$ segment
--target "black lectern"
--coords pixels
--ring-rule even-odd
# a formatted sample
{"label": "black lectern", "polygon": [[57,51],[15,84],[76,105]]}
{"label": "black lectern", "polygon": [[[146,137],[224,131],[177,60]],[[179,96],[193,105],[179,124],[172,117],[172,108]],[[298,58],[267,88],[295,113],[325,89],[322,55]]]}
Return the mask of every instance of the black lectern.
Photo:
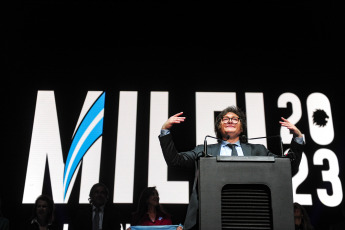
{"label": "black lectern", "polygon": [[294,230],[293,205],[292,184],[290,159],[286,158],[276,158],[269,156],[237,157],[236,156],[230,157],[220,156],[216,157],[200,158],[199,163],[199,224],[200,230],[237,229],[261,229],[290,230]]}

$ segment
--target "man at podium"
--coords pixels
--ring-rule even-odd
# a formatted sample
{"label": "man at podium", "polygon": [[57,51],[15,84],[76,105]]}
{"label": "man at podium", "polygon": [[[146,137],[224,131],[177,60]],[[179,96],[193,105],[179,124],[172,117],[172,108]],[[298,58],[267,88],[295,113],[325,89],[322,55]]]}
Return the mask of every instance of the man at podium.
{"label": "man at podium", "polygon": [[[247,138],[245,137],[246,129],[246,117],[244,112],[239,107],[231,106],[226,108],[216,117],[215,126],[215,132],[218,139],[218,144],[211,144],[207,146],[207,154],[213,156],[221,155],[234,156],[277,156],[269,151],[264,145],[247,143]],[[173,125],[183,123],[186,118],[181,116],[183,111],[172,116],[163,124],[159,138],[163,154],[166,162],[168,166],[175,167],[191,168],[195,167],[198,171],[196,162],[204,153],[204,145],[197,145],[193,150],[180,152],[175,147],[172,136],[170,131]],[[281,126],[286,127],[293,135],[289,151],[287,155],[291,160],[292,175],[296,175],[301,159],[304,145],[303,136],[300,130],[286,119],[282,117],[280,122]],[[196,189],[197,177],[196,175],[184,225],[184,229],[197,229],[198,207],[198,197]]]}

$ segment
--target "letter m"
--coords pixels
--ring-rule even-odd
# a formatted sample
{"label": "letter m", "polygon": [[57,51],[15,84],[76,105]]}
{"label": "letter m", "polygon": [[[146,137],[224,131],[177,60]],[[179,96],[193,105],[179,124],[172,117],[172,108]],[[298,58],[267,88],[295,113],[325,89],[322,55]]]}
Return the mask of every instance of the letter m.
{"label": "letter m", "polygon": [[47,163],[49,169],[49,173],[51,184],[52,195],[55,203],[67,203],[80,167],[82,165],[81,183],[79,199],[79,203],[87,203],[89,191],[92,185],[99,181],[100,162],[103,127],[104,109],[105,93],[100,91],[91,91],[87,93],[72,139],[71,145],[67,157],[66,164],[64,163],[60,135],[54,91],[38,91],[29,155],[23,198],[23,203],[34,203],[37,197],[42,194],[45,172]]}

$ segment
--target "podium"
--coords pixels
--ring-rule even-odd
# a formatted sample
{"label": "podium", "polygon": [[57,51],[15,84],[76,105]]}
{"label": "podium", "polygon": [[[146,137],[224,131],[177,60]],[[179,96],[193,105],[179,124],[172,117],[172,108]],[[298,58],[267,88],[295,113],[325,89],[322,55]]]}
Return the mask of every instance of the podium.
{"label": "podium", "polygon": [[220,229],[255,229],[294,230],[293,200],[292,189],[291,166],[289,158],[275,158],[272,156],[253,156],[249,157],[241,156],[218,156],[216,157],[205,157],[199,159],[199,182],[198,186],[199,198],[199,230]]}

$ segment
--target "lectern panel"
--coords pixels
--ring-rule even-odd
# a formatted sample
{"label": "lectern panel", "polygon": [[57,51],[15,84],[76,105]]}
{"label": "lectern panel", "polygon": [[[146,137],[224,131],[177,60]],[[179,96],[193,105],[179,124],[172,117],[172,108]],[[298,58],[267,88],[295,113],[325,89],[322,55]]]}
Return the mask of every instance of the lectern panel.
{"label": "lectern panel", "polygon": [[[292,184],[290,159],[285,158],[277,158],[273,160],[270,158],[259,160],[250,157],[244,158],[240,161],[236,160],[225,160],[219,161],[214,157],[200,158],[199,163],[199,225],[201,230],[217,229],[267,229],[294,230],[293,209]],[[246,226],[236,226],[234,222],[245,223],[241,216],[234,215],[229,220],[227,214],[223,211],[228,207],[223,207],[224,204],[235,207],[231,212],[239,212],[239,208],[243,207],[242,202],[246,202],[249,208],[253,206],[259,207],[256,198],[250,197],[246,198],[245,194],[249,189],[257,189],[264,193],[265,208],[248,210],[247,215],[252,215],[252,220],[248,220]],[[241,196],[234,196],[225,201],[226,193],[233,192],[237,189],[242,189]],[[261,221],[262,228],[258,226]],[[251,195],[256,194],[251,190]],[[251,226],[250,221],[253,221]],[[236,203],[238,204],[236,209]]]}
{"label": "lectern panel", "polygon": [[272,230],[272,219],[271,198],[270,189],[265,185],[256,184],[252,185],[244,184],[228,184],[223,187],[221,197],[221,211],[222,229],[259,229]]}

